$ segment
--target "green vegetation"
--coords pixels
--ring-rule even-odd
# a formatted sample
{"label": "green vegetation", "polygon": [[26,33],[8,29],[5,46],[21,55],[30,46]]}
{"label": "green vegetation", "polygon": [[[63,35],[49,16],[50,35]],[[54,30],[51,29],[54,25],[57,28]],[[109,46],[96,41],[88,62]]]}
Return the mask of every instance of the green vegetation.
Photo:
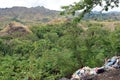
{"label": "green vegetation", "polygon": [[[115,24],[117,26],[114,31],[110,31],[109,29],[104,28],[104,25],[98,23],[94,24],[88,21],[87,23],[85,22],[81,22],[82,25],[76,25],[69,23],[65,23],[50,25],[40,25],[31,27],[31,29],[32,33],[25,35],[21,37],[16,37],[11,35],[7,36],[2,36],[0,39],[0,80],[51,80],[57,80],[62,77],[69,77],[74,71],[83,66],[88,66],[93,67],[98,66],[102,66],[103,62],[106,57],[110,57],[112,56],[120,53],[120,30],[119,25]],[[87,29],[84,29],[85,25]]]}
{"label": "green vegetation", "polygon": [[[85,66],[95,67],[98,66],[102,66],[103,62],[106,57],[110,57],[117,54],[120,54],[120,31],[119,24],[112,24],[110,30],[104,27],[107,25],[109,28],[108,24],[104,25],[104,23],[99,24],[94,22],[94,23],[88,22],[90,21],[85,22],[81,22],[81,25],[77,24],[86,13],[90,12],[93,8],[93,7],[98,5],[102,6],[102,1],[100,0],[84,0],[69,6],[64,6],[63,8],[65,9],[65,13],[70,14],[76,16],[76,11],[84,9],[81,15],[80,13],[73,21],[76,23],[70,23],[69,21],[65,23],[42,25],[37,25],[41,22],[47,22],[56,17],[59,12],[57,11],[53,11],[43,8],[45,7],[40,7],[32,8],[28,9],[24,7],[20,8],[18,7],[14,7],[9,10],[10,9],[0,9],[1,15],[1,21],[0,25],[4,25],[5,20],[8,24],[10,21],[14,21],[19,22],[24,24],[27,22],[30,26],[30,23],[34,23],[37,26],[32,26],[31,28],[31,32],[29,33],[25,33],[25,31],[21,28],[14,28],[13,26],[13,30],[7,28],[3,30],[0,34],[3,34],[0,38],[0,80],[57,80],[62,77],[70,77],[73,72],[79,68]],[[119,1],[120,0],[105,0],[106,3],[103,9],[107,11],[109,8],[118,7]],[[10,11],[14,11],[15,14],[11,14],[13,13]],[[5,16],[1,14],[6,14]]]}

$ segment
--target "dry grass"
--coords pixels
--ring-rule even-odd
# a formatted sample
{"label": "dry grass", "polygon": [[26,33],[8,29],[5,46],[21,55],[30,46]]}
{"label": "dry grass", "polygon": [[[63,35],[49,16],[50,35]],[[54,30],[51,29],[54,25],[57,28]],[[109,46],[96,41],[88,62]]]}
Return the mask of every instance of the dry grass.
{"label": "dry grass", "polygon": [[113,31],[118,27],[120,27],[120,21],[98,21],[100,22],[96,21],[91,21],[89,22],[94,24],[95,23],[100,24],[104,26],[103,28],[108,29],[111,31]]}
{"label": "dry grass", "polygon": [[69,21],[69,19],[65,18],[58,18],[54,19],[47,23],[50,24],[55,24],[64,23]]}

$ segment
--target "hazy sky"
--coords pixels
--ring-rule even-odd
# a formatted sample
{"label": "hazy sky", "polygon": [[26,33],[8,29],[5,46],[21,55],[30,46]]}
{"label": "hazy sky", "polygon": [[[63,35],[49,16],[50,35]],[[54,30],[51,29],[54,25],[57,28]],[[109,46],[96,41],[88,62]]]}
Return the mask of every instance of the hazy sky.
{"label": "hazy sky", "polygon": [[[80,0],[0,0],[0,8],[7,8],[5,7],[9,8],[7,7],[19,6],[32,7],[39,6],[43,6],[50,9],[55,10],[60,10],[60,6],[66,5],[70,4],[74,2],[78,2]],[[98,7],[95,7],[97,8],[93,9],[98,11],[102,8]],[[120,8],[116,8],[113,10],[117,11],[120,11]],[[113,11],[112,9],[111,11]]]}

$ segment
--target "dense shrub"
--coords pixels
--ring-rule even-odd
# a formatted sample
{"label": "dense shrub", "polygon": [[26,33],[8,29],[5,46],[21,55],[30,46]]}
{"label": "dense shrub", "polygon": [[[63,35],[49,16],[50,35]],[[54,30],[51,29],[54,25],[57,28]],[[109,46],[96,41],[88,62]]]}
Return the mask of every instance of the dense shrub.
{"label": "dense shrub", "polygon": [[120,30],[119,28],[112,32],[103,28],[103,26],[98,24],[91,24],[87,23],[88,26],[86,31],[81,28],[84,26],[81,26],[69,23],[64,23],[62,24],[48,25],[44,25],[31,27],[31,29],[33,33],[28,35],[24,35],[24,36],[19,38],[14,37],[10,38],[1,37],[0,40],[0,66],[1,64],[0,71],[0,79],[3,80],[51,80],[55,80],[61,77],[66,77],[64,76],[70,77],[70,76],[74,71],[83,66],[88,66],[93,67],[98,66],[102,66],[103,62],[106,57],[110,57],[116,54],[120,54]]}

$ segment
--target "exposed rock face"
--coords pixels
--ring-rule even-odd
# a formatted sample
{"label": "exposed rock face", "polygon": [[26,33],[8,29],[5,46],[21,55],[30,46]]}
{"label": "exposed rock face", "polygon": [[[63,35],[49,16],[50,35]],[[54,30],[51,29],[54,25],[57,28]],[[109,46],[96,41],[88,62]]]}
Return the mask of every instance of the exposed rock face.
{"label": "exposed rock face", "polygon": [[13,35],[17,34],[16,33],[20,35],[18,36],[25,34],[23,35],[27,34],[31,33],[31,32],[28,27],[16,22],[12,22],[2,30],[0,32],[0,36]]}

